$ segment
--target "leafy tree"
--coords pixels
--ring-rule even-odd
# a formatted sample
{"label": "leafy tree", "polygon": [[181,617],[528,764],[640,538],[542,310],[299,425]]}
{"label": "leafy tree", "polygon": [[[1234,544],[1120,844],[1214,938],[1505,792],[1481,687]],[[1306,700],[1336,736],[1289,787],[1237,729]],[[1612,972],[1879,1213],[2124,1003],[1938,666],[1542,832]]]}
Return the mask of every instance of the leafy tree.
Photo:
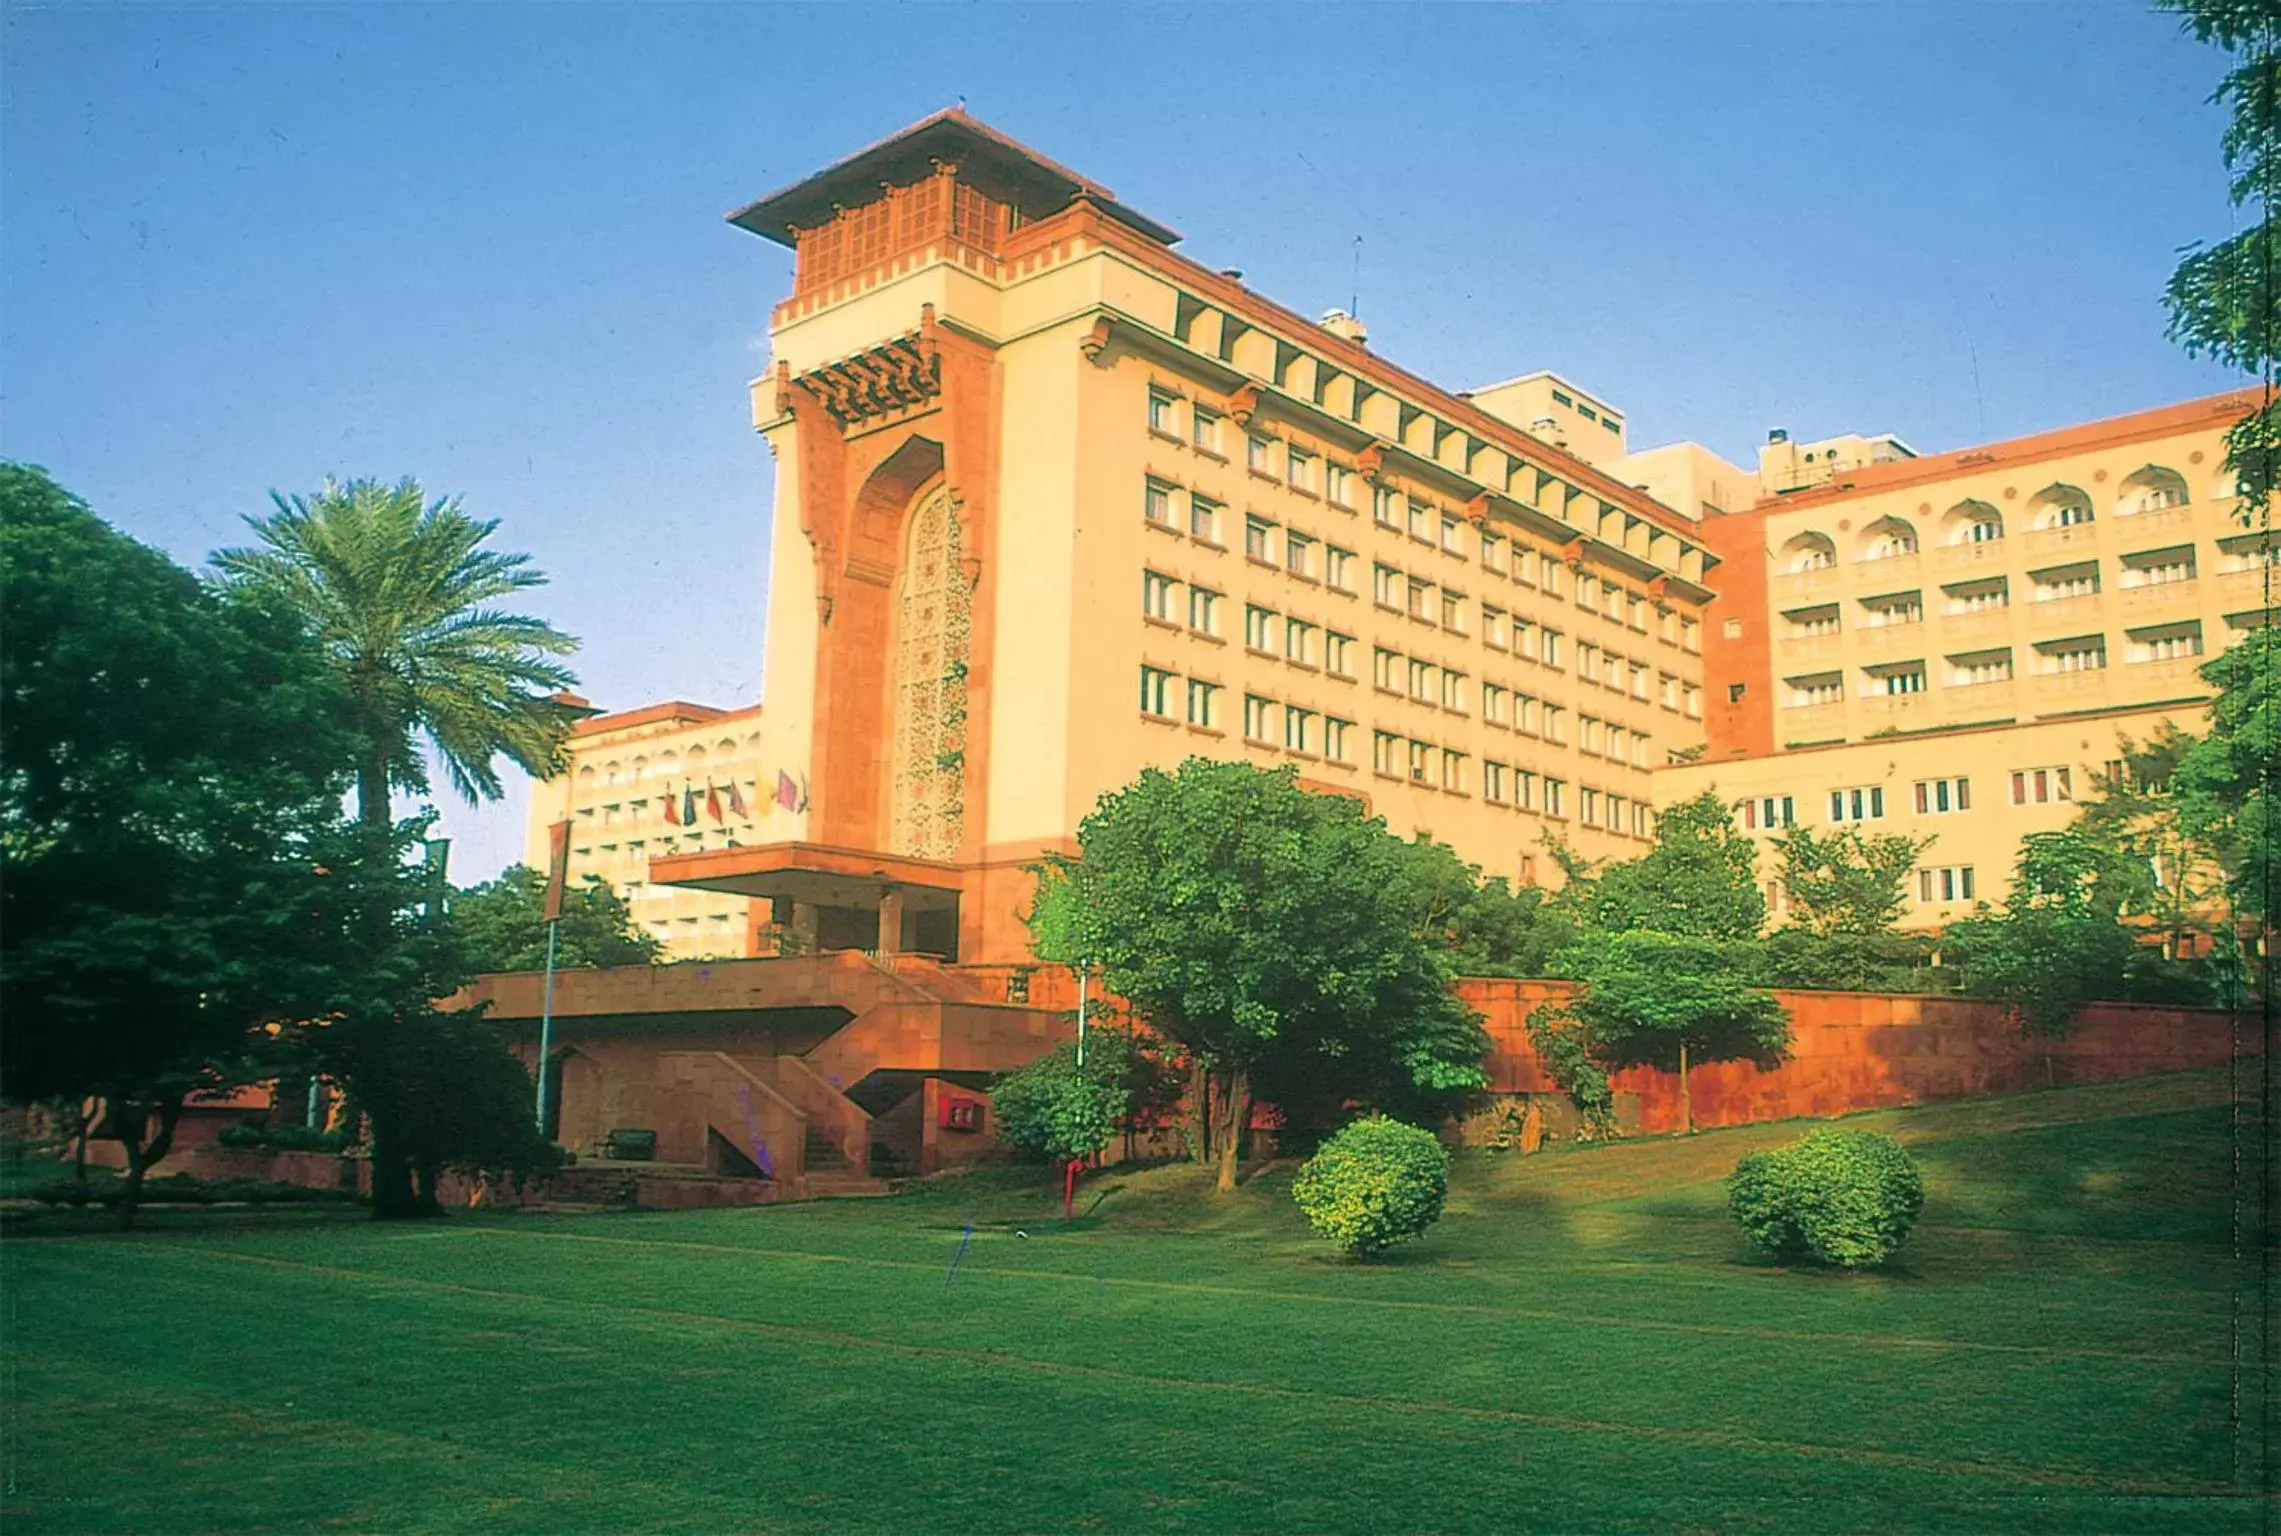
{"label": "leafy tree", "polygon": [[[544,912],[547,877],[540,871],[514,864],[493,881],[457,892],[449,903],[448,926],[460,948],[461,963],[476,973],[543,969],[549,940]],[[557,939],[556,966],[566,968],[653,964],[659,959],[663,945],[635,925],[625,904],[604,878],[592,875],[566,890]]]}
{"label": "leafy tree", "polygon": [[[1550,1071],[1590,1066],[1599,1076],[1632,1065],[1648,1065],[1679,1074],[1683,1133],[1693,1131],[1689,1072],[1697,1062],[1776,1058],[1787,1050],[1791,1037],[1784,1009],[1772,995],[1748,985],[1727,945],[1702,936],[1637,930],[1590,934],[1557,958],[1556,970],[1580,986],[1569,1002],[1533,1010],[1529,1026]],[[1589,1091],[1597,1079],[1587,1074],[1581,1103],[1590,1114]]]}
{"label": "leafy tree", "polygon": [[1548,901],[1545,891],[1533,886],[1514,890],[1504,876],[1484,877],[1480,868],[1462,860],[1450,846],[1423,835],[1408,845],[1424,905],[1419,926],[1419,938],[1445,947],[1450,967],[1457,975],[1475,977],[1542,977],[1552,955],[1575,938],[1578,924],[1572,908]]}
{"label": "leafy tree", "polygon": [[312,498],[275,496],[272,515],[247,519],[259,543],[216,553],[215,563],[231,583],[278,595],[307,617],[348,690],[360,821],[376,849],[392,826],[391,789],[425,792],[430,784],[419,741],[432,745],[452,785],[471,802],[504,793],[495,764],[501,756],[539,777],[559,768],[561,743],[573,714],[552,695],[575,684],[573,673],[553,659],[575,651],[576,642],[540,620],[491,606],[545,581],[524,555],[483,548],[498,522],[476,520],[453,497],[428,502],[416,479],[389,485],[376,480],[328,481]]}
{"label": "leafy tree", "polygon": [[1640,858],[1598,867],[1587,874],[1576,899],[1589,927],[1610,933],[1642,930],[1719,940],[1743,940],[1757,937],[1765,920],[1765,900],[1756,880],[1756,851],[1750,839],[1735,828],[1729,806],[1712,790],[1667,809],[1658,815],[1654,848]]}
{"label": "leafy tree", "polygon": [[2269,625],[2252,633],[2202,668],[2202,674],[2216,689],[2209,732],[2181,754],[2173,783],[2184,831],[2220,865],[2226,892],[2238,913],[2268,930],[2275,924],[2281,890],[2281,796],[2276,795],[2277,764],[2281,764],[2281,630]]}
{"label": "leafy tree", "polygon": [[1149,1031],[1179,1044],[1194,1064],[1191,1101],[1200,1118],[1199,1154],[1217,1150],[1220,1188],[1233,1188],[1241,1135],[1249,1119],[1256,1071],[1307,1061],[1342,1061],[1348,1081],[1364,1086],[1399,1077],[1415,1091],[1456,1093],[1481,1086],[1486,1036],[1450,990],[1446,949],[1420,938],[1430,894],[1416,877],[1416,856],[1350,798],[1304,792],[1289,769],[1263,772],[1242,764],[1190,759],[1172,773],[1149,768],[1124,789],[1107,794],[1079,826],[1080,859],[1041,866],[1032,931],[1081,948]]}
{"label": "leafy tree", "polygon": [[1293,1184],[1293,1198],[1316,1231],[1351,1256],[1367,1257],[1426,1231],[1441,1215],[1446,1195],[1447,1151],[1430,1131],[1375,1114],[1344,1127],[1304,1164]]}
{"label": "leafy tree", "polygon": [[319,854],[337,821],[348,750],[337,727],[340,697],[296,616],[259,592],[216,593],[158,553],[112,529],[39,470],[0,465],[0,582],[8,611],[0,642],[0,982],[0,1075],[12,1100],[103,1100],[102,1131],[125,1146],[128,1176],[119,1216],[131,1224],[146,1168],[166,1155],[186,1096],[261,1077],[262,1025],[291,986],[291,953],[322,882]]}
{"label": "leafy tree", "polygon": [[1772,843],[1781,859],[1781,877],[1792,923],[1821,939],[1837,935],[1866,936],[1890,933],[1907,905],[1907,881],[1920,855],[1936,840],[1888,834],[1867,834],[1852,826],[1825,835],[1799,824]]}
{"label": "leafy tree", "polygon": [[2048,1037],[2062,1035],[2085,1002],[2124,996],[2138,941],[2119,919],[2132,876],[2118,864],[2114,851],[2072,828],[2023,837],[2011,892],[1999,909],[1982,908],[1972,917],[1950,924],[1942,939],[1943,949],[1958,969],[1966,992],[2006,1004],[2030,1032]]}
{"label": "leafy tree", "polygon": [[1044,1056],[994,1079],[989,1092],[1002,1138],[1028,1158],[1060,1165],[1090,1157],[1104,1148],[1129,1110],[1129,1091],[1091,1052],[1083,1068],[1077,1064],[1075,1042],[1065,1042]]}

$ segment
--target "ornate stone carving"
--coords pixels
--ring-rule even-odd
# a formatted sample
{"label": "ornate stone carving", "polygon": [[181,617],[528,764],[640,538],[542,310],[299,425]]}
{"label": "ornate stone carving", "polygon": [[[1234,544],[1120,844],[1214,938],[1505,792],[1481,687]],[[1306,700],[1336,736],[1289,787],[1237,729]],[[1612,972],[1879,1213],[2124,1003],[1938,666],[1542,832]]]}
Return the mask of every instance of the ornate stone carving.
{"label": "ornate stone carving", "polygon": [[960,518],[948,488],[939,486],[925,495],[908,520],[906,552],[895,613],[889,845],[896,854],[937,859],[955,858],[962,840],[972,583],[965,576]]}
{"label": "ornate stone carving", "polygon": [[926,404],[941,393],[941,360],[931,337],[916,331],[791,378],[791,382],[817,400],[842,428]]}
{"label": "ornate stone carving", "polygon": [[1108,317],[1102,316],[1097,318],[1079,342],[1080,354],[1089,362],[1099,365],[1112,336],[1112,326]]}
{"label": "ornate stone carving", "polygon": [[1248,426],[1256,413],[1260,397],[1256,386],[1245,382],[1229,394],[1226,404],[1226,414],[1240,426]]}

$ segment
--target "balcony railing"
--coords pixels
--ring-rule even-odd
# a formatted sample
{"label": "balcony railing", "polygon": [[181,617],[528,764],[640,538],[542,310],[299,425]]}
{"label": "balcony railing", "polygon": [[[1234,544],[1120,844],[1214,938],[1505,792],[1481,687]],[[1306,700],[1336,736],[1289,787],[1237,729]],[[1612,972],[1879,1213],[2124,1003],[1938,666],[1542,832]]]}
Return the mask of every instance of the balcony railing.
{"label": "balcony railing", "polygon": [[1779,656],[1785,666],[1813,662],[1836,660],[1840,654],[1841,640],[1839,635],[1833,634],[1793,637],[1780,641]]}
{"label": "balcony railing", "polygon": [[2091,593],[2069,597],[2034,601],[2028,605],[2028,616],[2037,628],[2047,630],[2052,626],[2079,625],[2096,617],[2100,606],[2100,593]]}
{"label": "balcony railing", "polygon": [[2030,531],[2021,537],[2024,553],[2031,556],[2054,552],[2080,550],[2088,554],[2096,548],[2097,523],[2090,523]]}
{"label": "balcony railing", "polygon": [[1805,731],[1838,727],[1842,724],[1844,707],[1839,701],[1809,704],[1785,704],[1780,715],[1781,727],[1787,731]]}
{"label": "balcony railing", "polygon": [[2108,668],[2098,668],[2067,672],[2038,673],[2033,680],[2037,694],[2071,696],[2107,691],[2114,685]]}
{"label": "balcony railing", "polygon": [[1943,546],[1936,552],[1936,567],[1943,571],[1976,567],[1998,567],[2006,560],[2007,546],[2003,539],[1985,541]]}
{"label": "balcony railing", "polygon": [[2140,585],[2123,589],[2121,595],[2123,608],[2134,612],[2172,607],[2190,610],[2199,607],[2199,581],[2189,578]]}
{"label": "balcony railing", "polygon": [[2173,656],[2127,663],[2127,676],[2131,681],[2197,679],[2198,670],[2210,658],[2199,654]]}
{"label": "balcony railing", "polygon": [[2132,514],[2118,514],[2117,523],[2135,539],[2138,535],[2158,533],[2176,529],[2181,530],[2191,526],[2195,508],[2190,504]]}
{"label": "balcony railing", "polygon": [[1856,638],[1861,650],[1871,653],[1889,654],[1897,650],[1921,647],[1926,628],[1920,618],[1906,622],[1864,626],[1856,631]]}
{"label": "balcony railing", "polygon": [[2008,607],[1942,615],[1939,629],[1944,640],[1997,636],[2010,633],[2012,613]]}
{"label": "balcony railing", "polygon": [[2011,677],[1974,682],[1951,680],[1945,684],[1946,701],[1952,710],[1970,711],[1976,715],[1986,710],[2010,708],[2016,697],[2016,685]]}
{"label": "balcony railing", "polygon": [[[2267,571],[2254,568],[2224,572],[2215,577],[2216,589],[2221,604],[2229,612],[2262,606],[2267,602]],[[2281,567],[2271,573],[2271,589],[2275,599],[2281,599]]]}
{"label": "balcony railing", "polygon": [[1840,584],[1840,573],[1834,568],[1819,569],[1784,573],[1775,577],[1774,590],[1778,596],[1788,597],[1836,590]]}
{"label": "balcony railing", "polygon": [[1862,696],[1857,702],[1862,715],[1892,723],[1925,716],[1931,712],[1930,695],[1922,691],[1913,693],[1873,693]]}
{"label": "balcony railing", "polygon": [[1919,573],[1922,563],[1920,553],[1913,551],[1860,559],[1857,564],[1865,574],[1865,578],[1880,581],[1902,581]]}

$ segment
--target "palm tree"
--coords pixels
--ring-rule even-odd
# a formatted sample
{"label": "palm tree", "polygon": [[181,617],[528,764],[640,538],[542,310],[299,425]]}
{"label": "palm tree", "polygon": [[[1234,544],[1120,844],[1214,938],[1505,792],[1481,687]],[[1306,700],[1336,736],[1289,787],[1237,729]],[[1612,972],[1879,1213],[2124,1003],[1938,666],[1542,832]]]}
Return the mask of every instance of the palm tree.
{"label": "palm tree", "polygon": [[248,520],[260,544],[217,552],[214,562],[228,580],[272,588],[307,617],[348,687],[361,747],[357,769],[358,819],[374,849],[392,837],[391,789],[426,791],[430,781],[420,741],[432,747],[450,782],[470,803],[501,798],[500,756],[540,777],[561,766],[561,742],[575,713],[550,696],[575,684],[575,676],[555,659],[575,651],[577,642],[541,620],[492,607],[502,598],[546,582],[525,555],[482,548],[498,524],[470,517],[456,497],[427,501],[419,482],[408,477],[391,486],[373,479],[327,482],[313,497],[273,495],[274,514]]}

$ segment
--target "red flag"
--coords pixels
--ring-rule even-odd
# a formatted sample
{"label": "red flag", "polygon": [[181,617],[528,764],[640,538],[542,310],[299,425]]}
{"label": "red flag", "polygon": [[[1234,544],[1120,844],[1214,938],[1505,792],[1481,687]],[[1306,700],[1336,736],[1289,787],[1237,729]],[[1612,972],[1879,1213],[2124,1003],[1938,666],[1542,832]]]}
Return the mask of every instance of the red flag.
{"label": "red flag", "polygon": [[716,786],[709,781],[706,802],[707,813],[717,824],[723,821],[722,807]]}
{"label": "red flag", "polygon": [[674,796],[668,787],[662,799],[664,818],[669,825],[678,824],[678,819],[676,813]]}
{"label": "red flag", "polygon": [[787,810],[796,810],[799,802],[798,788],[788,773],[780,770],[776,798],[777,803]]}
{"label": "red flag", "polygon": [[743,800],[736,782],[733,778],[727,786],[728,806],[731,813],[741,819],[749,819],[749,812]]}
{"label": "red flag", "polygon": [[544,918],[551,923],[562,917],[570,849],[571,822],[566,819],[550,825],[549,873],[545,899]]}

